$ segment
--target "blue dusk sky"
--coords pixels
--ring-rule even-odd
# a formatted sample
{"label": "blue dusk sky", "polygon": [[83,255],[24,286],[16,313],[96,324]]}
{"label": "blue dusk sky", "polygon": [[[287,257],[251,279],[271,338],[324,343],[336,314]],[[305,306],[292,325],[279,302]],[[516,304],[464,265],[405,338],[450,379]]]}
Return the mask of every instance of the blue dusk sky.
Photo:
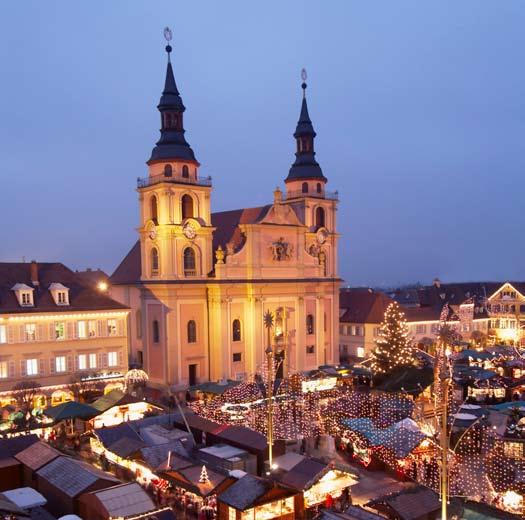
{"label": "blue dusk sky", "polygon": [[135,241],[138,218],[136,179],[147,174],[145,163],[158,136],[159,116],[156,107],[163,85],[166,62],[162,30],[167,24],[173,29],[173,60],[176,79],[186,107],[186,136],[202,165],[200,174],[214,177],[213,211],[260,205],[271,201],[273,188],[282,184],[294,157],[293,133],[300,111],[300,69],[307,68],[309,110],[317,133],[316,150],[330,190],[339,190],[340,271],[346,282],[355,285],[389,285],[419,281],[428,283],[438,275],[443,281],[525,279],[525,239],[523,235],[525,183],[525,70],[523,66],[525,4],[523,0],[488,1],[472,0],[360,0],[174,1],[119,0],[82,2],[36,1],[4,2],[0,5],[1,115],[0,261],[61,261],[73,268],[100,267],[111,273]]}

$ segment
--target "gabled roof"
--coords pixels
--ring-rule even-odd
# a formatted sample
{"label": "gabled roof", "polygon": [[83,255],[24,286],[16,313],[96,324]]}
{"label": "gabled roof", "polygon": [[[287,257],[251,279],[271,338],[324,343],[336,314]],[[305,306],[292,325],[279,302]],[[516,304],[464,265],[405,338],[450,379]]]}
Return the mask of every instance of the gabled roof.
{"label": "gabled roof", "polygon": [[329,471],[329,465],[318,460],[310,458],[305,458],[291,469],[285,473],[281,479],[282,483],[295,489],[302,491],[306,491]]}
{"label": "gabled roof", "polygon": [[28,435],[22,435],[14,437],[3,439],[0,440],[0,459],[8,458],[13,457],[25,449],[29,446],[39,441],[38,436],[34,434]]}
{"label": "gabled roof", "polygon": [[347,323],[375,323],[379,324],[383,321],[385,312],[387,308],[393,301],[384,293],[364,288],[345,288],[340,291],[340,309],[344,311],[340,318],[340,322]]}
{"label": "gabled roof", "polygon": [[115,426],[98,428],[93,431],[97,437],[102,443],[108,449],[117,442],[124,438],[142,442],[140,435],[135,430],[128,422],[125,422]]}
{"label": "gabled roof", "polygon": [[386,504],[403,520],[414,520],[418,518],[426,517],[431,514],[439,510],[441,506],[438,495],[431,489],[421,486],[416,486],[406,489],[394,494],[376,499],[365,505],[373,507],[378,504]]}
{"label": "gabled roof", "polygon": [[38,441],[15,455],[15,458],[29,468],[36,471],[49,462],[62,455],[59,451],[42,441]]}
{"label": "gabled roof", "polygon": [[237,443],[247,449],[254,448],[261,451],[267,449],[267,440],[265,436],[258,432],[244,426],[226,425],[222,425],[212,433],[216,436],[226,441]]}
{"label": "gabled roof", "polygon": [[108,518],[123,518],[132,515],[144,514],[155,509],[155,505],[150,497],[138,483],[134,482],[111,487],[101,490],[93,492],[90,494],[96,497],[108,514]]}
{"label": "gabled roof", "polygon": [[110,277],[110,283],[115,285],[122,284],[133,284],[139,281],[141,276],[141,260],[140,241],[137,240]]}
{"label": "gabled roof", "polygon": [[[37,263],[38,277],[38,285],[34,285],[31,280],[31,263],[0,263],[0,314],[11,313],[63,312],[66,308],[68,312],[75,311],[106,310],[115,310],[128,309],[127,307],[113,300],[106,295],[88,285],[71,270],[61,263]],[[34,306],[28,307],[21,307],[12,288],[15,284],[24,284],[33,289]],[[60,283],[69,289],[69,306],[57,306],[49,290],[49,286],[54,283]]]}
{"label": "gabled roof", "polygon": [[134,397],[118,389],[114,389],[90,404],[91,407],[97,410],[102,413],[108,410],[113,407],[133,403],[140,401],[137,397]]}
{"label": "gabled roof", "polygon": [[47,464],[37,471],[37,475],[45,480],[68,496],[75,497],[82,493],[99,480],[107,481],[108,487],[114,483],[119,483],[120,481],[110,474],[103,472],[88,464],[65,456],[61,456]]}

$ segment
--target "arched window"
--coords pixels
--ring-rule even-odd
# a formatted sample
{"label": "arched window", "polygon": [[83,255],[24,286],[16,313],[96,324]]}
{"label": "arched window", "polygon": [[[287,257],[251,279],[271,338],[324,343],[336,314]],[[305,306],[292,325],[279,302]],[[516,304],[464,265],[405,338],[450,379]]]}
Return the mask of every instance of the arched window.
{"label": "arched window", "polygon": [[142,318],[141,311],[140,309],[136,311],[136,317],[135,315],[136,323],[136,337],[139,339],[143,338],[142,337]]}
{"label": "arched window", "polygon": [[193,198],[189,195],[185,194],[182,198],[181,200],[182,212],[182,217],[183,219],[188,218],[192,218],[194,215],[194,209]]}
{"label": "arched window", "polygon": [[189,169],[187,165],[183,165],[182,170],[182,177],[185,178],[189,178]]}
{"label": "arched window", "polygon": [[158,210],[157,199],[155,195],[153,195],[150,200],[150,213],[151,221],[152,219],[156,225],[158,222]]}
{"label": "arched window", "polygon": [[157,275],[159,272],[159,260],[158,251],[156,248],[152,248],[151,251],[151,275]]}
{"label": "arched window", "polygon": [[241,341],[241,323],[239,319],[234,319],[232,323],[232,339],[234,342],[239,341]]}
{"label": "arched window", "polygon": [[196,343],[197,339],[197,335],[196,322],[193,320],[189,320],[187,324],[187,342],[190,343]]}
{"label": "arched window", "polygon": [[172,177],[172,168],[171,164],[166,164],[164,167],[164,176],[167,177]]}
{"label": "arched window", "polygon": [[322,193],[322,187],[321,183],[317,183],[316,185],[316,189],[317,193]]}
{"label": "arched window", "polygon": [[153,343],[159,343],[160,341],[160,329],[158,320],[153,320],[152,325],[152,335]]}
{"label": "arched window", "polygon": [[196,276],[196,263],[195,252],[192,247],[187,247],[184,251],[183,255],[184,271],[184,276]]}
{"label": "arched window", "polygon": [[309,314],[308,314],[306,318],[306,333],[310,335],[310,334],[314,334],[314,319],[313,315]]}
{"label": "arched window", "polygon": [[315,225],[317,228],[324,227],[325,225],[325,213],[323,208],[321,207],[317,207],[315,213]]}
{"label": "arched window", "polygon": [[302,193],[308,193],[308,184],[307,182],[303,182],[302,185]]}

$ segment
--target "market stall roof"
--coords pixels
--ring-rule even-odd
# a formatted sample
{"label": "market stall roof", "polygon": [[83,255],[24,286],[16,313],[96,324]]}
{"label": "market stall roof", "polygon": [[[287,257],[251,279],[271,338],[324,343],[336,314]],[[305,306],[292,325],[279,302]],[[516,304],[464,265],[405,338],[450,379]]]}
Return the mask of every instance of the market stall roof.
{"label": "market stall roof", "polygon": [[30,487],[22,487],[2,492],[8,499],[22,509],[28,509],[40,506],[46,505],[47,501],[44,496],[32,488]]}
{"label": "market stall roof", "polygon": [[467,501],[462,512],[461,518],[465,520],[516,520],[522,516],[513,514],[480,502]]}
{"label": "market stall roof", "polygon": [[304,459],[283,475],[280,480],[284,484],[298,490],[303,491],[308,489],[327,473],[330,469],[329,465],[313,458],[304,458]]}
{"label": "market stall roof", "polygon": [[176,515],[170,507],[164,507],[166,508],[161,508],[143,515],[136,516],[134,515],[126,518],[125,520],[177,520]]}
{"label": "market stall roof", "polygon": [[[253,475],[247,474],[240,479],[218,496],[218,499],[222,502],[239,511],[244,511],[270,501],[272,502],[286,497],[293,496],[296,492],[282,487],[268,479],[264,479]],[[263,500],[269,491],[274,491],[270,500]]]}
{"label": "market stall roof", "polygon": [[504,411],[516,409],[525,409],[525,401],[521,400],[517,401],[512,401],[501,403],[496,405],[492,405],[488,408],[499,411]]}
{"label": "market stall roof", "polygon": [[424,518],[433,513],[440,510],[441,506],[438,495],[431,489],[421,486],[415,486],[411,488],[405,489],[397,493],[377,498],[367,503],[366,506],[376,509],[383,504],[391,508],[400,519],[405,520],[414,520],[420,518]]}
{"label": "market stall roof", "polygon": [[484,350],[483,351],[479,351],[472,349],[466,349],[458,353],[452,355],[453,359],[458,360],[466,360],[470,358],[478,360],[486,360],[491,359],[498,356],[498,354]]}
{"label": "market stall roof", "polygon": [[273,459],[274,464],[276,464],[278,468],[288,472],[290,470],[299,463],[306,458],[305,456],[295,452],[289,451],[284,454]]}
{"label": "market stall roof", "polygon": [[108,518],[126,518],[132,515],[137,515],[146,513],[154,510],[156,506],[152,500],[142,487],[137,482],[132,482],[111,487],[90,493],[89,494],[98,500],[100,504],[108,514]]}
{"label": "market stall roof", "polygon": [[108,446],[108,450],[122,458],[128,458],[135,453],[145,446],[145,444],[142,439],[137,439],[124,436]]}
{"label": "market stall roof", "polygon": [[155,470],[159,469],[166,470],[176,470],[190,466],[195,463],[185,457],[185,453],[181,451],[181,445],[179,441],[175,440],[164,444],[144,447],[140,451],[142,460],[151,468]]}
{"label": "market stall roof", "polygon": [[[220,424],[204,418],[192,412],[184,413],[184,416],[190,428],[193,428],[202,432],[211,433],[221,426]],[[184,425],[184,420],[181,414],[174,414],[174,418],[173,420],[176,424],[180,426]]]}
{"label": "market stall roof", "polygon": [[255,431],[243,426],[221,425],[211,433],[226,441],[234,442],[247,448],[254,448],[260,451],[267,449],[267,440],[265,436]]}
{"label": "market stall roof", "polygon": [[38,441],[15,455],[15,458],[32,470],[37,470],[54,459],[62,455],[59,451],[42,441]]}
{"label": "market stall roof", "polygon": [[224,380],[226,381],[212,382],[206,382],[195,385],[190,387],[189,390],[191,392],[199,391],[205,393],[217,395],[221,395],[228,390],[237,386],[241,383],[241,381],[233,380]]}
{"label": "market stall roof", "polygon": [[100,412],[87,404],[79,403],[75,401],[69,401],[43,410],[44,414],[56,421],[60,421],[70,419],[89,419],[97,415]]}
{"label": "market stall roof", "polygon": [[0,459],[13,457],[15,456],[29,446],[39,441],[38,435],[33,434],[28,435],[22,435],[8,438],[0,440]]}
{"label": "market stall roof", "polygon": [[141,399],[132,396],[118,389],[114,389],[90,404],[91,407],[96,409],[100,414],[110,409],[115,406],[125,405],[133,403],[140,402]]}
{"label": "market stall roof", "polygon": [[26,512],[9,499],[2,494],[0,494],[0,513],[2,514],[6,513],[7,514],[13,514],[17,515],[17,518],[21,518],[30,517],[30,513]]}
{"label": "market stall roof", "polygon": [[160,477],[172,482],[177,486],[183,488],[204,498],[215,493],[218,487],[226,481],[230,477],[207,467],[208,480],[205,482],[200,482],[200,478],[203,465],[194,465],[176,470],[170,470],[159,475]]}
{"label": "market stall roof", "polygon": [[340,512],[329,510],[322,510],[319,520],[384,520],[385,517],[376,514],[368,511],[359,506],[355,506],[351,505],[344,512]]}
{"label": "market stall roof", "polygon": [[434,377],[432,368],[428,367],[405,366],[396,369],[383,381],[375,389],[388,392],[406,392],[412,394],[416,394],[421,393],[424,389],[432,384]]}
{"label": "market stall roof", "polygon": [[422,432],[418,431],[410,430],[402,426],[400,427],[395,424],[387,428],[377,428],[370,418],[357,418],[353,419],[345,419],[341,421],[345,427],[363,436],[371,447],[383,447],[392,451],[397,458],[404,458],[410,454],[426,437]]}

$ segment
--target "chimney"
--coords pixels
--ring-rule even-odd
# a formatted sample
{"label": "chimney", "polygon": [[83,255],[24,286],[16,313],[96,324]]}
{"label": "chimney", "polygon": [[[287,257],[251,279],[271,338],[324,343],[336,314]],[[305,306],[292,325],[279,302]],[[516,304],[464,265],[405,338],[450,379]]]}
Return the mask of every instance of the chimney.
{"label": "chimney", "polygon": [[38,286],[39,285],[38,272],[38,265],[36,261],[37,260],[32,260],[30,266],[30,274],[31,282],[34,286]]}
{"label": "chimney", "polygon": [[440,282],[439,278],[435,278],[433,281],[433,283],[434,287],[439,288],[440,288],[441,284],[441,280]]}

